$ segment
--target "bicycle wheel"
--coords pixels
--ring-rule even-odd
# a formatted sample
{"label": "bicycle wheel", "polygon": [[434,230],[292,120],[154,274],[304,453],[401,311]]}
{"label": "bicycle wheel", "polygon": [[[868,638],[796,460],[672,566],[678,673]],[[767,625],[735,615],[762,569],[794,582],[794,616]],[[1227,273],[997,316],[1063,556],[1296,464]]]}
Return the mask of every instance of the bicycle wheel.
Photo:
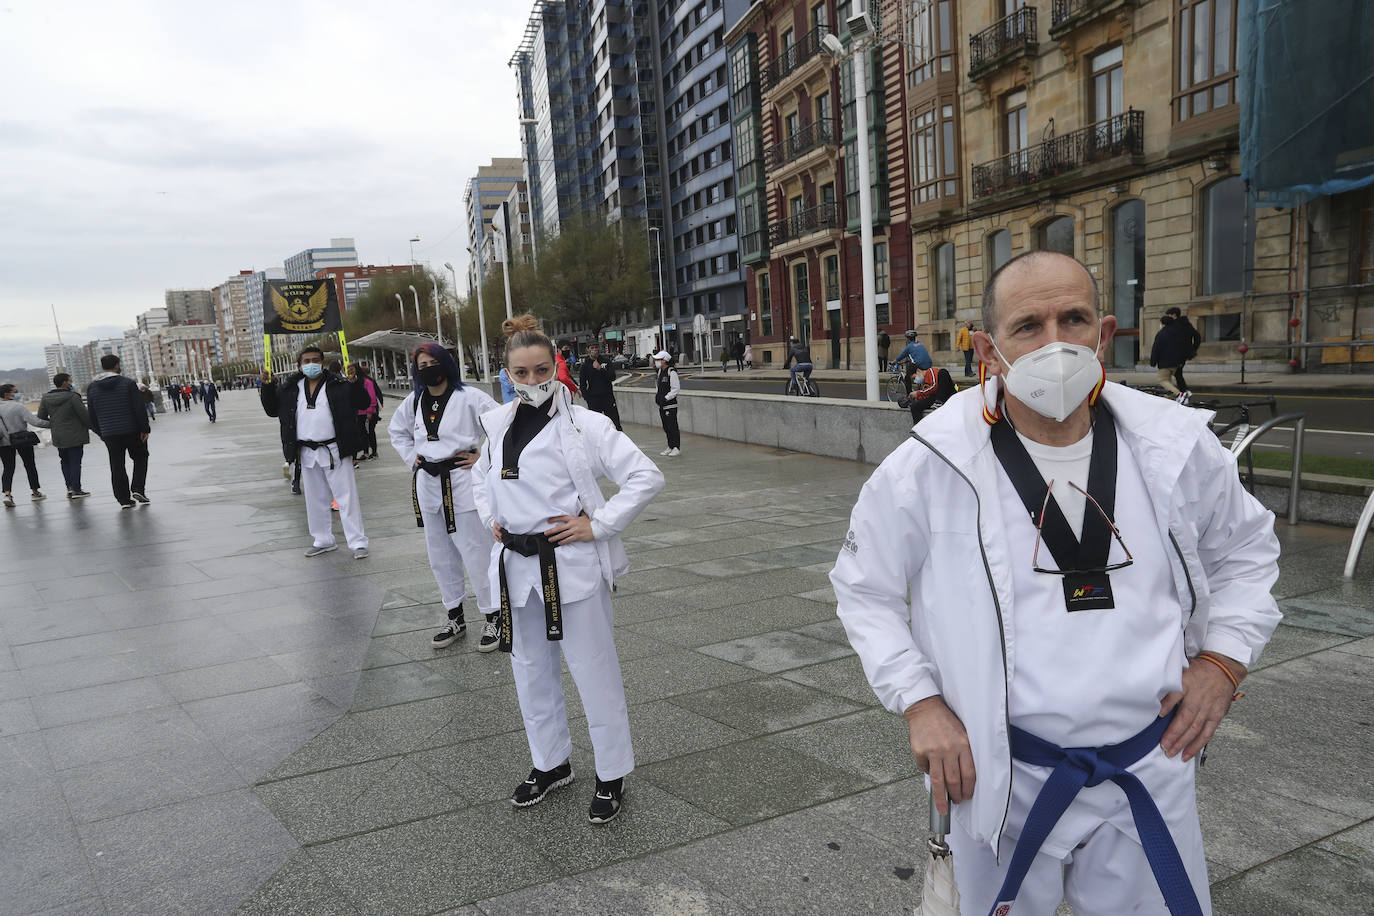
{"label": "bicycle wheel", "polygon": [[796,396],[798,393],[796,381],[790,378],[785,384],[784,391],[785,396]]}
{"label": "bicycle wheel", "polygon": [[886,400],[895,403],[905,397],[906,392],[905,387],[900,377],[896,376],[891,376],[888,380],[885,392],[885,396]]}
{"label": "bicycle wheel", "polygon": [[808,380],[808,390],[807,395],[810,397],[820,397],[820,391],[818,383],[813,380]]}

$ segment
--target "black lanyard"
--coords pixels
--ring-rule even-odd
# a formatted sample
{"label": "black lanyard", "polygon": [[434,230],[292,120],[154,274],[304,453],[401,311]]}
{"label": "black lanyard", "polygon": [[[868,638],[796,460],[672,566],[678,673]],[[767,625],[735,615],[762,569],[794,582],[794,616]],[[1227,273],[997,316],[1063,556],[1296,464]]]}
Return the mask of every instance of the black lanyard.
{"label": "black lanyard", "polygon": [[1101,514],[1085,504],[1081,538],[1075,538],[1066,518],[1052,495],[1046,500],[1049,487],[1009,421],[1004,418],[993,425],[991,435],[994,452],[1059,568],[1079,572],[1064,576],[1066,609],[1072,611],[1114,607],[1109,575],[1101,569],[1107,565],[1113,536],[1106,519],[1114,515],[1117,468],[1117,444],[1113,417],[1105,405],[1097,404],[1093,427],[1093,439],[1086,493],[1102,509]]}
{"label": "black lanyard", "polygon": [[545,409],[522,403],[517,406],[514,418],[503,439],[501,480],[519,480],[519,459],[524,450],[552,419],[551,415]]}
{"label": "black lanyard", "polygon": [[312,393],[310,385],[308,380],[303,380],[302,383],[305,396],[307,409],[315,409],[317,400],[320,392],[324,390],[326,382],[322,379]]}
{"label": "black lanyard", "polygon": [[445,409],[454,390],[450,385],[442,395],[436,396],[423,392],[421,397],[422,417],[427,432],[427,441],[439,441],[439,428]]}

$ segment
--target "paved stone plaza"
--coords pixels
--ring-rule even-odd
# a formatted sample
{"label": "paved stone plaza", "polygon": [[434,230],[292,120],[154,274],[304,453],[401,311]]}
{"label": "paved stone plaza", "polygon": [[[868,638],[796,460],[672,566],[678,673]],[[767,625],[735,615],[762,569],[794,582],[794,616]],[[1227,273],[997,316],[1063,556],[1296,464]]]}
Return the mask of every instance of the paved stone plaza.
{"label": "paved stone plaza", "polygon": [[[66,502],[53,449],[40,451],[40,471],[51,498],[0,515],[7,571],[0,607],[0,901],[2,913],[793,914],[910,913],[918,898],[926,803],[901,720],[878,707],[837,621],[826,576],[869,466],[686,436],[682,458],[660,460],[661,431],[633,426],[629,434],[664,467],[668,485],[626,536],[633,568],[616,597],[617,635],[638,759],[621,817],[603,828],[586,824],[593,765],[575,689],[566,677],[579,780],[533,809],[515,810],[505,799],[530,766],[507,657],[476,652],[476,633],[438,653],[428,643],[442,612],[410,505],[409,477],[388,445],[358,472],[372,557],[356,562],[343,550],[307,561],[304,507],[282,478],[276,430],[251,393],[226,392],[214,427],[198,412],[160,415],[152,437],[151,506],[122,512],[110,496],[102,446],[86,449],[86,502]],[[1222,729],[1198,781],[1217,914],[1368,914],[1374,889],[1374,768],[1369,685],[1374,665],[1374,546],[1351,584],[1339,579],[1349,530],[1278,524],[1285,550],[1277,593],[1287,618]]]}

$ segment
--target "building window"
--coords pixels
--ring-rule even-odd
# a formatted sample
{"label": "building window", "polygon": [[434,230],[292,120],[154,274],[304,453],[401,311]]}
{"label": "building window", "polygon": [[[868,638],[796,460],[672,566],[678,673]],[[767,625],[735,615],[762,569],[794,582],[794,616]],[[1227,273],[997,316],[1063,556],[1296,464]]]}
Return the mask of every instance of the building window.
{"label": "building window", "polygon": [[823,0],[811,8],[810,18],[812,28],[824,31],[828,31],[828,21],[825,2]]}
{"label": "building window", "polygon": [[840,289],[838,255],[827,255],[824,261],[825,298],[827,302],[835,301],[840,298]]}
{"label": "building window", "polygon": [[1112,280],[1110,312],[1116,316],[1118,332],[1112,343],[1114,353],[1113,364],[1118,367],[1134,366],[1138,362],[1141,342],[1139,332],[1144,301],[1146,249],[1146,207],[1142,200],[1129,200],[1111,210],[1112,250],[1111,275]]}
{"label": "building window", "polygon": [[954,128],[954,107],[951,103],[936,106],[912,118],[911,126],[917,183],[915,194],[916,204],[956,195],[958,166],[956,155]]}
{"label": "building window", "polygon": [[772,313],[770,276],[768,272],[759,273],[758,284],[760,332],[764,336],[771,336],[773,332],[773,322]]}
{"label": "building window", "polygon": [[908,64],[908,77],[910,85],[915,85],[933,77],[938,73],[951,71],[953,67],[953,14],[951,0],[912,0],[910,7],[910,32],[907,46],[910,57]]}
{"label": "building window", "polygon": [[816,120],[824,122],[829,121],[833,118],[833,114],[830,95],[828,91],[817,95],[815,99],[815,108]]}
{"label": "building window", "polygon": [[1208,295],[1242,292],[1247,288],[1247,269],[1253,249],[1255,230],[1254,219],[1241,178],[1232,176],[1212,184],[1203,191],[1202,208],[1203,243],[1201,247],[1201,294]]}
{"label": "building window", "polygon": [[807,265],[804,261],[793,266],[793,281],[794,301],[799,316],[809,316],[810,303],[809,294],[809,279]]}
{"label": "building window", "polygon": [[997,230],[989,234],[987,241],[987,279],[991,279],[992,275],[1011,259],[1011,237],[1008,230]]}
{"label": "building window", "polygon": [[1119,45],[1093,56],[1090,60],[1091,84],[1091,113],[1090,120],[1094,122],[1102,121],[1122,114],[1124,110],[1123,89],[1123,49]]}
{"label": "building window", "polygon": [[1236,0],[1178,0],[1176,44],[1178,58],[1178,84],[1174,102],[1176,120],[1181,122],[1235,103],[1236,70],[1234,48],[1236,9]]}
{"label": "building window", "polygon": [[889,291],[889,278],[888,245],[886,241],[874,242],[875,293],[884,294]]}
{"label": "building window", "polygon": [[1241,339],[1241,320],[1242,316],[1240,312],[1235,312],[1215,315],[1205,316],[1202,323],[1201,333],[1202,339],[1209,342],[1216,341],[1233,341]]}
{"label": "building window", "polygon": [[936,318],[953,318],[956,310],[955,275],[955,250],[953,244],[947,242],[936,247],[931,254],[934,266],[933,303],[933,311]]}
{"label": "building window", "polygon": [[1050,220],[1039,227],[1037,234],[1038,250],[1057,252],[1071,257],[1075,257],[1074,232],[1074,222],[1072,217],[1062,216]]}

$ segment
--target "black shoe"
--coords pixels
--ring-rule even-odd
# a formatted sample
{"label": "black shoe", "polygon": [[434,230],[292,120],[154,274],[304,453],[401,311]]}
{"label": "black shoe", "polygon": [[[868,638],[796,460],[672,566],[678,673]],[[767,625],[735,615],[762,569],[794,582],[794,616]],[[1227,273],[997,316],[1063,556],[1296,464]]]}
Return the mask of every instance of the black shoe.
{"label": "black shoe", "polygon": [[482,635],[479,641],[478,648],[479,652],[490,652],[499,647],[499,626],[496,612],[485,615]]}
{"label": "black shoe", "polygon": [[551,790],[572,784],[574,777],[569,760],[547,772],[533,767],[528,778],[515,789],[510,798],[512,804],[519,807],[526,807],[539,803]]}
{"label": "black shoe", "polygon": [[121,509],[131,509],[135,508],[135,503],[131,502],[121,503]]}
{"label": "black shoe", "polygon": [[448,610],[448,624],[432,637],[432,647],[436,649],[444,648],[451,644],[459,637],[465,634],[466,628],[463,609],[461,604],[456,608]]}
{"label": "black shoe", "polygon": [[609,781],[603,781],[598,778],[596,782],[596,787],[592,801],[588,811],[588,821],[593,824],[603,824],[614,818],[621,811],[624,785],[623,777]]}
{"label": "black shoe", "polygon": [[136,503],[146,504],[150,503],[149,497],[140,492],[131,492],[131,497]]}

